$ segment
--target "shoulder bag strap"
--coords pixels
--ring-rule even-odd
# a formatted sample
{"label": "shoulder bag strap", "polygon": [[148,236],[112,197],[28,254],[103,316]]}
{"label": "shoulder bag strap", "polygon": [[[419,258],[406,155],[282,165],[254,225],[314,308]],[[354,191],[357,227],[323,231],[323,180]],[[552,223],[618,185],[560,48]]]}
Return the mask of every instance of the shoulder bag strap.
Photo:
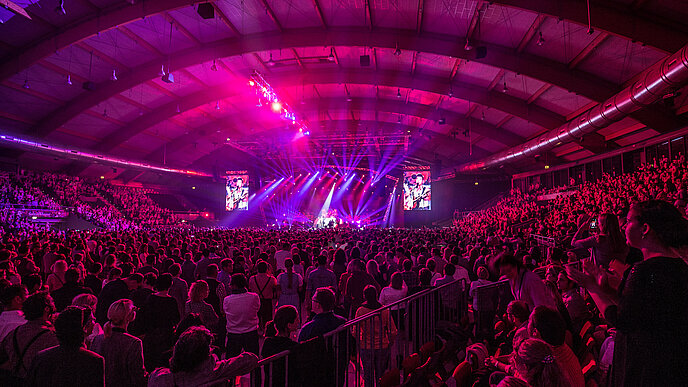
{"label": "shoulder bag strap", "polygon": [[31,346],[38,338],[44,334],[50,331],[47,329],[43,329],[30,340],[23,350],[19,353],[17,340],[16,333],[17,330],[15,329],[13,338],[15,350],[19,355],[17,363],[14,369],[14,374],[16,375],[21,367],[26,368],[24,365],[24,358],[28,350]]}

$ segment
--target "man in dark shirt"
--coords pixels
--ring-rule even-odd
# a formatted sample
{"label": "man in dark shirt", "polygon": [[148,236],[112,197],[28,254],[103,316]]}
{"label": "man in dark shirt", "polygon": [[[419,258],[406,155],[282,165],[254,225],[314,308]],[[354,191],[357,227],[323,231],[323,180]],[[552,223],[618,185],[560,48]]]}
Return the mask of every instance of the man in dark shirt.
{"label": "man in dark shirt", "polygon": [[416,288],[419,284],[419,279],[418,274],[412,270],[413,264],[411,260],[407,259],[403,261],[403,269],[404,269],[401,273],[403,281],[404,281],[409,289]]}
{"label": "man in dark shirt", "polygon": [[102,280],[98,277],[102,269],[102,265],[97,262],[90,265],[88,272],[89,271],[84,280],[84,286],[88,288],[92,291],[94,295],[98,296],[102,288]]}
{"label": "man in dark shirt", "polygon": [[157,258],[155,254],[150,254],[146,256],[146,264],[137,270],[137,274],[138,272],[144,276],[148,273],[153,273],[157,276],[159,273],[158,268],[157,270],[154,266]]}
{"label": "man in dark shirt", "polygon": [[104,359],[97,354],[83,348],[83,344],[85,336],[85,329],[92,325],[90,312],[81,308],[70,306],[60,313],[55,321],[55,332],[60,345],[43,350],[36,355],[28,374],[26,386],[63,386],[67,387],[82,386],[104,386]]}
{"label": "man in dark shirt", "polygon": [[96,309],[96,321],[102,325],[108,321],[107,316],[107,312],[111,304],[117,300],[129,297],[129,289],[125,281],[121,279],[121,269],[117,268],[112,268],[110,274],[114,279],[106,284],[100,292],[99,299]]}
{"label": "man in dark shirt", "polygon": [[335,293],[329,288],[318,288],[315,293],[312,299],[312,309],[316,314],[311,321],[305,324],[299,334],[298,341],[303,342],[315,337],[319,336],[334,330],[348,321],[343,317],[336,315],[333,311],[335,304]]}
{"label": "man in dark shirt", "polygon": [[72,301],[77,295],[87,293],[91,294],[92,292],[89,288],[79,285],[79,274],[77,270],[72,267],[65,272],[65,282],[62,287],[52,292],[51,295],[55,303],[57,310],[61,311],[71,304]]}

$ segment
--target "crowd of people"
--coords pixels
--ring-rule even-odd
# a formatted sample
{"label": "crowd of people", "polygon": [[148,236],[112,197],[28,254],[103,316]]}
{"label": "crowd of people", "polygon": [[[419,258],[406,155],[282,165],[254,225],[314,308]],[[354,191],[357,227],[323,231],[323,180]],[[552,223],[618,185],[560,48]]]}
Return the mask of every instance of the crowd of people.
{"label": "crowd of people", "polygon": [[161,208],[140,189],[132,187],[119,187],[106,182],[90,181],[77,177],[46,172],[35,173],[30,171],[22,171],[22,173],[3,172],[0,176],[0,205],[6,209],[0,216],[0,227],[35,230],[42,227],[32,222],[27,208],[56,210],[64,209],[103,228],[116,230],[165,225],[178,225],[179,221],[170,210]]}
{"label": "crowd of people", "polygon": [[[463,280],[471,301],[469,319],[449,322],[469,339],[461,346],[442,345],[434,354],[426,344],[407,359],[395,361],[392,350],[394,343],[408,339],[409,328],[397,305],[381,311],[370,324],[355,324],[347,332],[357,345],[345,346],[356,353],[364,386],[401,384],[400,373],[406,385],[425,385],[452,380],[457,385],[503,386],[684,385],[686,378],[688,311],[688,224],[685,206],[688,170],[683,159],[646,165],[633,174],[610,177],[569,189],[575,192],[539,204],[536,193],[513,192],[492,208],[464,218],[453,228],[393,229],[158,229],[136,228],[116,230],[3,232],[0,239],[0,365],[2,382],[34,384],[186,386],[222,384],[254,369],[258,361],[289,349],[296,356],[288,362],[276,360],[271,372],[263,374],[265,385],[317,385],[319,368],[314,371],[312,362],[338,363],[330,369],[346,369],[350,353],[314,354],[314,340],[358,318],[421,291]],[[149,204],[132,193],[112,202]],[[550,237],[557,243],[544,248],[533,239],[534,234]],[[485,288],[498,289],[502,283],[507,291],[485,298]],[[328,385],[344,385],[341,371]],[[64,189],[74,189],[72,182],[47,185]],[[458,295],[442,293],[443,300]]]}

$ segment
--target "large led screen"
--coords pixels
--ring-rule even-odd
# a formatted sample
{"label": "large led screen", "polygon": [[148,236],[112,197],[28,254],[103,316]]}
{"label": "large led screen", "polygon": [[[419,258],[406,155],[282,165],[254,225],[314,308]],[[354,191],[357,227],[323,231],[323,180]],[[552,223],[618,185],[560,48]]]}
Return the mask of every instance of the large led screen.
{"label": "large led screen", "polygon": [[404,188],[404,210],[409,211],[422,210],[431,211],[431,176],[430,171],[424,170],[425,171],[415,170],[404,171],[403,190]]}
{"label": "large led screen", "polygon": [[248,174],[243,174],[239,175],[231,175],[227,176],[226,189],[226,211],[243,210],[248,210],[249,189],[248,178]]}

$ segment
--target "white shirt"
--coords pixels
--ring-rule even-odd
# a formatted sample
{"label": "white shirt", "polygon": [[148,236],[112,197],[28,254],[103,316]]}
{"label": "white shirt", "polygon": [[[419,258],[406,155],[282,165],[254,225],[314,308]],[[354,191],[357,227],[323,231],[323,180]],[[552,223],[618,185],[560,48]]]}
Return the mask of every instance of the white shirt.
{"label": "white shirt", "polygon": [[285,263],[286,259],[293,257],[291,251],[285,250],[280,250],[276,252],[275,253],[274,258],[275,256],[276,266],[275,271],[280,270],[285,270]]}
{"label": "white shirt", "polygon": [[9,311],[3,311],[0,315],[0,342],[10,333],[16,328],[21,325],[25,324],[27,322],[21,310],[13,310]]}
{"label": "white shirt", "polygon": [[[407,296],[408,288],[404,282],[402,289],[399,290],[395,289],[390,286],[385,287],[381,290],[379,298],[379,302],[383,305],[389,305],[402,299]],[[393,310],[395,310],[406,307],[402,304],[390,308]]]}
{"label": "white shirt", "polygon": [[223,309],[226,315],[227,323],[226,325],[228,333],[241,334],[251,332],[258,329],[258,313],[260,306],[260,301],[259,297],[256,293],[246,292],[244,293],[232,294],[224,298],[223,303]]}

